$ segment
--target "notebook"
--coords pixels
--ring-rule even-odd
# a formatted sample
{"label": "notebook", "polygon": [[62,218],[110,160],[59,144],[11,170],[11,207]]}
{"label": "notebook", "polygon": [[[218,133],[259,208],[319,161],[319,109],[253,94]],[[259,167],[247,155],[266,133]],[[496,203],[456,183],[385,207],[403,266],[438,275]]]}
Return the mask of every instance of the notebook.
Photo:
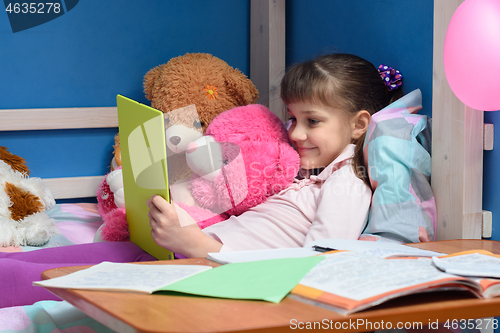
{"label": "notebook", "polygon": [[170,201],[169,195],[167,161],[166,153],[164,116],[162,112],[153,108],[130,99],[121,95],[117,95],[117,103],[121,156],[126,213],[130,234],[130,240],[147,252],[158,259],[174,259],[172,252],[156,244],[152,238],[148,215],[149,209],[145,202],[155,193]]}

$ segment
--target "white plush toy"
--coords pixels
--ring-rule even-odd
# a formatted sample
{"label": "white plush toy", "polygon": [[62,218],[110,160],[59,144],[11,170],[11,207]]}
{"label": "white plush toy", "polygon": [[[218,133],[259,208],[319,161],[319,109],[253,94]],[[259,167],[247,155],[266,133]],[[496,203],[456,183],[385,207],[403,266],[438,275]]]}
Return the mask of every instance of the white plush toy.
{"label": "white plush toy", "polygon": [[45,185],[40,178],[33,177],[29,178],[29,171],[23,159],[7,151],[6,147],[0,147],[0,246],[4,247],[9,246],[39,246],[48,242],[52,236],[58,233],[55,221],[44,212],[56,204],[51,192]]}
{"label": "white plush toy", "polygon": [[191,170],[198,175],[209,181],[213,181],[220,173],[223,165],[224,164],[223,155],[220,143],[217,142],[213,136],[207,135],[187,144],[186,161]]}

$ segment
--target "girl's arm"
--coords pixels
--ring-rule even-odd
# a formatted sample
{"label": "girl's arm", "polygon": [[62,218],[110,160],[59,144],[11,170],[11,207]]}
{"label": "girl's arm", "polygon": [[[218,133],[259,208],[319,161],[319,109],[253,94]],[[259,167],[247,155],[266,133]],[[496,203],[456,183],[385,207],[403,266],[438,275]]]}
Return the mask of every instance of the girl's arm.
{"label": "girl's arm", "polygon": [[161,197],[156,195],[147,202],[150,210],[148,215],[152,232],[152,237],[157,244],[175,253],[181,254],[187,257],[205,258],[209,252],[219,252],[222,244],[202,232],[198,226],[187,213],[175,204],[171,204]]}

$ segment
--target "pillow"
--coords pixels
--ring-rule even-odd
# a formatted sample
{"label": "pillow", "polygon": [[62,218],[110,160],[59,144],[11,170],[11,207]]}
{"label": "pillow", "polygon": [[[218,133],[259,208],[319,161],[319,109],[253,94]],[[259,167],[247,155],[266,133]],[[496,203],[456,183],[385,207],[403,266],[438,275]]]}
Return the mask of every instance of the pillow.
{"label": "pillow", "polygon": [[396,101],[372,116],[366,136],[363,149],[365,164],[368,170],[369,179],[373,192],[372,202],[367,225],[362,236],[375,235],[402,242],[421,242],[434,240],[436,227],[436,205],[430,183],[431,171],[431,120],[428,116],[415,114],[421,109],[421,91],[417,89]]}

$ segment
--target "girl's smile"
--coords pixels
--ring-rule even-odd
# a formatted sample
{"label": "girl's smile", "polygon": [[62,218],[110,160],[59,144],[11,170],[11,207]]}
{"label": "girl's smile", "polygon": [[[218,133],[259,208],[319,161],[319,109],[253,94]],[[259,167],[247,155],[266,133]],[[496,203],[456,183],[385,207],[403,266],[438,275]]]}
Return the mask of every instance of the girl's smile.
{"label": "girl's smile", "polygon": [[313,150],[313,149],[317,149],[317,147],[305,147],[297,146],[296,148],[299,153],[300,154],[304,153],[304,154]]}

